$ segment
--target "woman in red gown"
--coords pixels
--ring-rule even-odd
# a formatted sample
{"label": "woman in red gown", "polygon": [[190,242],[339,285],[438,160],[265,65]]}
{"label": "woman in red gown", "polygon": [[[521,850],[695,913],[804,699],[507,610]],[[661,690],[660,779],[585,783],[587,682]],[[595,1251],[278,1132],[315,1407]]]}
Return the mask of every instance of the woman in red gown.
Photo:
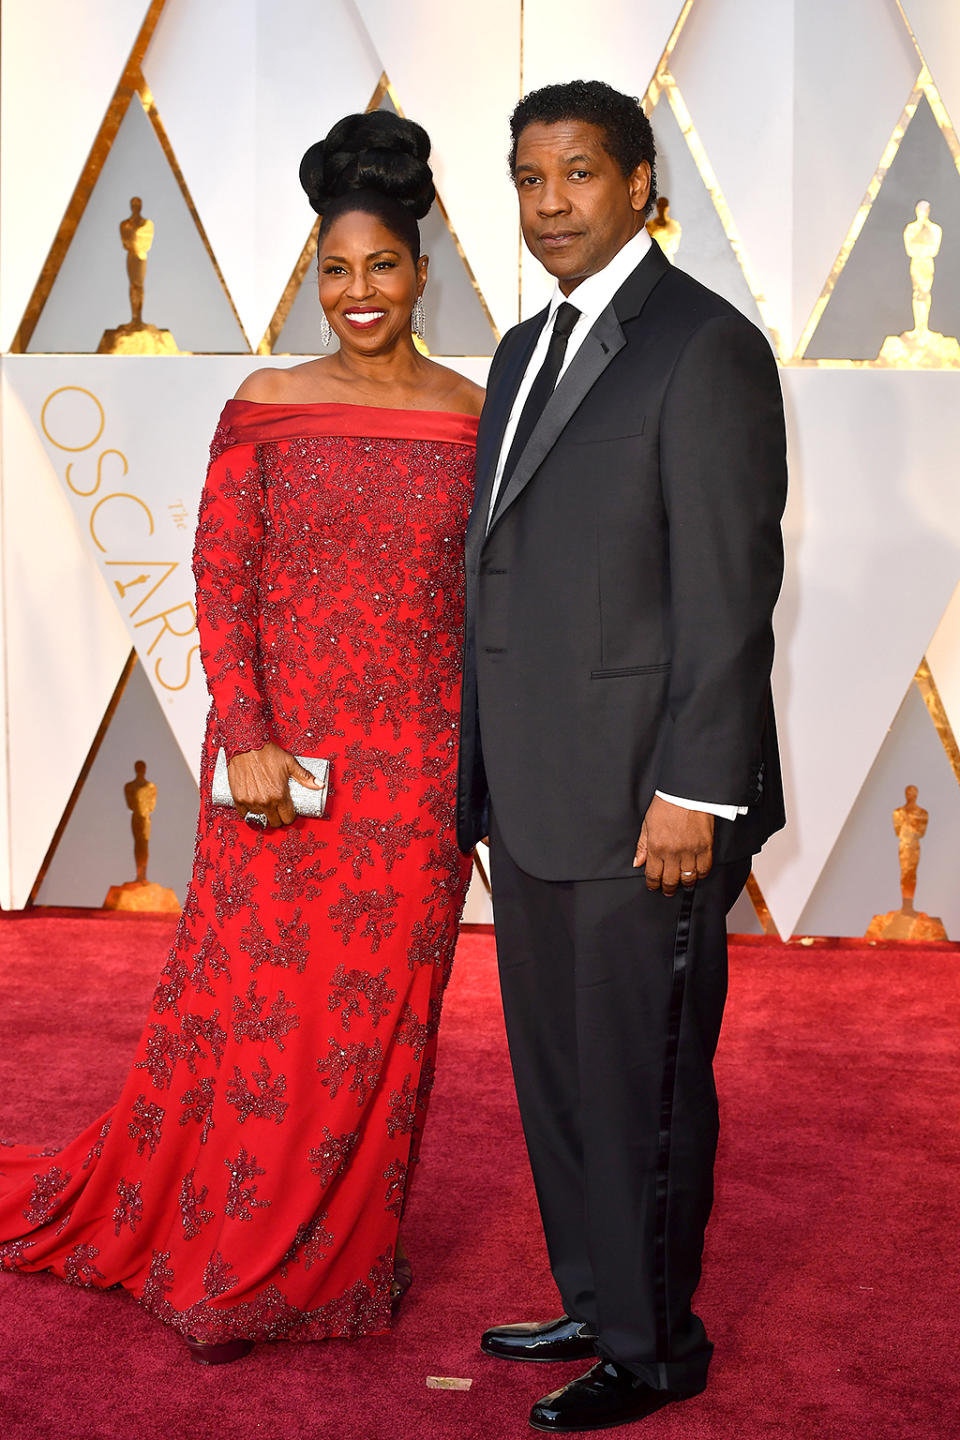
{"label": "woman in red gown", "polygon": [[[260,371],[227,403],[214,438],[194,550],[200,636],[212,704],[202,761],[200,818],[192,885],[133,1068],[115,1108],[57,1154],[8,1145],[0,1153],[0,1262],[10,1270],[52,1270],[74,1285],[126,1288],[150,1311],[188,1337],[194,1357],[212,1363],[237,1358],[255,1341],[371,1335],[390,1328],[399,1227],[432,1085],[437,1029],[469,872],[454,842],[453,821],[462,608],[462,538],[471,498],[479,388],[416,352],[410,316],[427,280],[416,221],[433,201],[426,132],[394,115],[349,116],[305,156],[300,177],[323,221],[318,248],[321,304],[341,343],[338,353],[285,371]],[[327,757],[332,767],[328,805],[323,819],[293,818],[287,777],[301,774],[293,755]],[[210,802],[213,763],[224,746],[236,809],[215,809]],[[269,816],[265,830],[243,820],[254,811]]]}

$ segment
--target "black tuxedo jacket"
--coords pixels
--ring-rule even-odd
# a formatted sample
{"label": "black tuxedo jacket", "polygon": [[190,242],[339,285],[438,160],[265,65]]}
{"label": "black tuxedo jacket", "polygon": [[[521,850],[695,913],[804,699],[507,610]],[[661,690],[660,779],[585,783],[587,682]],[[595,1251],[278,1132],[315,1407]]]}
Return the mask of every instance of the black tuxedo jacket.
{"label": "black tuxedo jacket", "polygon": [[478,437],[476,497],[466,545],[467,600],[458,796],[458,841],[465,852],[487,833],[491,796],[506,849],[521,867],[542,880],[580,880],[629,874],[643,817],[656,789],[688,799],[749,806],[748,815],[715,823],[715,858],[721,862],[751,855],[785,819],[770,684],[773,649],[772,614],[782,579],[781,517],[787,489],[783,409],[776,364],[765,337],[731,305],[668,263],[655,243],[592,328],[557,386],[514,470],[488,533],[487,514],[504,429],[546,311],[508,332],[494,356]]}

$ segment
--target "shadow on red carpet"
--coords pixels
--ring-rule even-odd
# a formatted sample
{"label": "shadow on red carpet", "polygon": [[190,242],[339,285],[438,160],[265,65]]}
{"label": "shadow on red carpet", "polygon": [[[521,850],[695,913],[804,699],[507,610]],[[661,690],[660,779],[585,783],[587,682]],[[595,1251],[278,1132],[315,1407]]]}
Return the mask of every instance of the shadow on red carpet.
{"label": "shadow on red carpet", "polygon": [[[944,949],[781,946],[777,942],[732,947],[731,991],[718,1065],[723,1124],[714,1210],[698,1307],[717,1346],[708,1393],[622,1433],[658,1440],[888,1440],[942,1440],[960,1432],[960,1385],[956,1373],[958,1305],[957,1183],[960,1142],[957,1076],[960,1047],[960,954]],[[508,1068],[490,936],[462,936],[442,1030],[439,1079],[405,1232],[416,1276],[392,1336],[356,1342],[265,1346],[237,1365],[211,1371],[189,1363],[179,1338],[146,1315],[125,1294],[76,1291],[47,1276],[0,1275],[0,1436],[9,1440],[379,1440],[522,1440],[531,1401],[584,1368],[508,1365],[480,1355],[476,1338],[488,1323],[552,1316],[558,1308],[544,1253]],[[169,920],[34,914],[0,922],[0,1136],[44,1145],[64,1142],[116,1099],[172,929]],[[473,1379],[468,1392],[426,1390],[428,1374]]]}

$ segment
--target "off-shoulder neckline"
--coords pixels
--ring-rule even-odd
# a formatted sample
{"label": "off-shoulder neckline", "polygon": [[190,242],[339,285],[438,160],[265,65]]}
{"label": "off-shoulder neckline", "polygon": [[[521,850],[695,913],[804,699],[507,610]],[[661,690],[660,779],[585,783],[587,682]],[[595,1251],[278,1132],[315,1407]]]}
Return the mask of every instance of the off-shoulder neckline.
{"label": "off-shoulder neckline", "polygon": [[478,433],[478,417],[455,411],[418,410],[353,404],[336,401],[322,401],[291,403],[253,401],[233,399],[225,403],[218,429],[220,450],[236,444],[294,440],[298,438],[327,439],[331,438],[436,442],[475,446]]}
{"label": "off-shoulder neckline", "polygon": [[442,410],[407,407],[368,405],[355,402],[335,401],[303,401],[281,402],[256,401],[233,397],[226,402],[224,409],[231,405],[244,406],[264,410],[309,410],[323,408],[363,410],[386,414],[449,416],[463,420],[479,422],[479,417],[459,410]]}

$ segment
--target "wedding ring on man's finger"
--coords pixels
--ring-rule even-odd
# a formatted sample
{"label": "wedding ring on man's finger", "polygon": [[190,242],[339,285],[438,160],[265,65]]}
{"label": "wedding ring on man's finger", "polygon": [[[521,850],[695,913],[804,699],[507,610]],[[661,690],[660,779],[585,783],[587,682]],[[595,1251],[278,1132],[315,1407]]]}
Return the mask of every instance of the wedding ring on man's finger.
{"label": "wedding ring on man's finger", "polygon": [[266,814],[257,812],[248,812],[244,817],[245,823],[252,827],[265,828],[268,822]]}
{"label": "wedding ring on man's finger", "polygon": [[691,870],[689,871],[681,871],[681,877],[685,879],[694,878],[697,874],[696,870]]}

